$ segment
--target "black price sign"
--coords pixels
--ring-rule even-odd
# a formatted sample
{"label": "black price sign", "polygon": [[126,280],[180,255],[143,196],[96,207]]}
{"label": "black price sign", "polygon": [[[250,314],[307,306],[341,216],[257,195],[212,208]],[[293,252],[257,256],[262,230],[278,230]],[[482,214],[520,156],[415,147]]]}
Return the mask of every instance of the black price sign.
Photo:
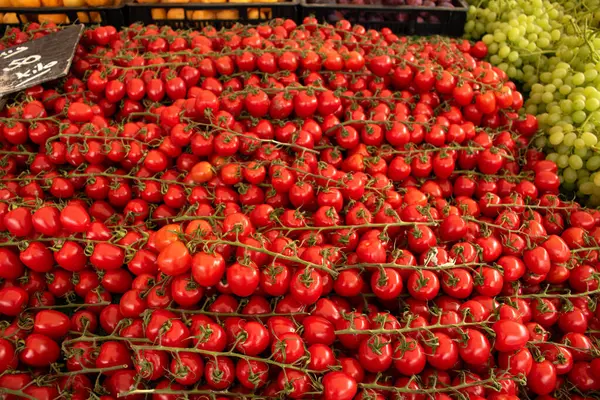
{"label": "black price sign", "polygon": [[0,96],[23,90],[41,83],[63,77],[68,73],[76,47],[83,30],[83,25],[73,25],[35,40],[12,47],[0,51]]}

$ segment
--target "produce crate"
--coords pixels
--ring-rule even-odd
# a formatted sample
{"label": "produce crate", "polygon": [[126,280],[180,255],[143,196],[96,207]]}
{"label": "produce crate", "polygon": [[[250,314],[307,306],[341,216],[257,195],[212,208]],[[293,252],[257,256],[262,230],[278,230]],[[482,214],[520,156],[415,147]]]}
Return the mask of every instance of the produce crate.
{"label": "produce crate", "polygon": [[51,21],[58,24],[77,23],[99,25],[111,25],[117,28],[124,26],[127,21],[125,14],[127,10],[124,2],[118,2],[118,5],[95,7],[86,6],[78,7],[44,7],[28,8],[6,7],[0,8],[0,12],[3,18],[0,21],[2,28],[21,25],[31,22],[38,22]]}
{"label": "produce crate", "polygon": [[198,2],[184,3],[130,3],[128,7],[129,23],[138,23],[164,25],[168,25],[174,28],[202,28],[208,26],[212,26],[218,29],[234,26],[236,23],[253,24],[266,21],[273,18],[298,19],[299,11],[299,0],[272,2],[265,1],[261,2],[242,2],[238,0],[230,2],[208,2],[202,3]]}
{"label": "produce crate", "polygon": [[[447,7],[431,7],[404,5],[392,5],[395,0],[380,0],[376,1],[370,0],[372,4],[346,4],[336,3],[332,0],[301,0],[300,6],[302,17],[314,16],[320,21],[334,24],[340,20],[345,19],[354,24],[359,24],[369,29],[381,29],[387,27],[399,34],[424,36],[429,35],[442,35],[458,37],[463,35],[467,16],[468,6],[465,0],[452,0],[453,8]],[[358,0],[364,3],[369,2],[369,0]]]}

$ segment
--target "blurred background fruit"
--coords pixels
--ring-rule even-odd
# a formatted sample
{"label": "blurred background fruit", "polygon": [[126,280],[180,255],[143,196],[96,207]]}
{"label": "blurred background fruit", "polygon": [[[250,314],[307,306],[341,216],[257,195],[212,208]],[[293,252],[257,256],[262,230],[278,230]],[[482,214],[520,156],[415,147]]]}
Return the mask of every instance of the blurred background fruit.
{"label": "blurred background fruit", "polygon": [[[87,12],[81,11],[70,10],[70,13],[58,13],[53,10],[49,10],[44,13],[42,9],[50,9],[63,8],[67,9],[86,8],[109,8],[119,6],[131,0],[0,0],[0,8],[8,9],[13,8],[16,12],[10,12],[0,13],[0,23],[10,25],[16,25],[24,23],[39,22],[52,22],[58,24],[67,24],[75,22],[82,23],[108,23],[115,24],[115,22],[109,18],[104,18],[100,12],[92,11]],[[157,0],[142,0],[145,1],[159,1]]]}
{"label": "blurred background fruit", "polygon": [[[243,16],[238,9],[197,9],[175,8],[152,8],[150,14],[153,21],[179,21],[183,20],[194,21],[238,21]],[[177,4],[224,4],[229,3],[238,5],[258,3],[272,3],[285,2],[289,0],[134,0],[135,3],[142,4],[167,4],[175,6]],[[245,11],[248,20],[266,20],[273,17],[273,13],[271,8],[249,8]]]}
{"label": "blurred background fruit", "polygon": [[[0,7],[29,8],[52,7],[66,7],[70,8],[75,7],[103,7],[119,5],[123,3],[123,0],[0,0]],[[158,2],[158,0],[141,0],[147,2]]]}

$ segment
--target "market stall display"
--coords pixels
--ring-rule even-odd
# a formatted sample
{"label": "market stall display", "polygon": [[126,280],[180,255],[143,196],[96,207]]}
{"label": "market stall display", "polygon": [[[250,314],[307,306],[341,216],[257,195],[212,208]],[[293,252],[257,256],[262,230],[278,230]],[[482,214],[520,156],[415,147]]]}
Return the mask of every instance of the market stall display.
{"label": "market stall display", "polygon": [[[554,111],[537,118],[542,102],[550,107],[565,85],[584,102],[586,132],[595,136],[594,82],[595,54],[574,43],[578,33],[566,23],[572,20],[596,21],[538,0],[505,4],[491,0],[486,10],[471,8],[465,32],[481,42],[443,36],[407,37],[384,27],[376,31],[343,19],[330,26],[319,16],[303,18],[302,23],[280,18],[256,25],[228,24],[207,27],[185,4],[128,4],[126,9],[174,10],[199,28],[176,29],[177,20],[139,21],[127,27],[99,26],[84,30],[67,76],[22,90],[8,90],[0,117],[0,399],[195,400],[260,399],[386,400],[586,400],[600,393],[600,260],[600,213],[564,196],[570,172],[547,151],[553,135],[577,124],[574,111],[552,123]],[[17,84],[58,64],[44,56],[24,53],[29,41],[61,31],[54,23],[9,28],[0,43],[0,77],[9,74]],[[189,5],[217,10],[235,3]],[[564,66],[567,49],[578,62]],[[419,17],[432,23],[433,7]],[[589,145],[590,136],[575,137]]]}

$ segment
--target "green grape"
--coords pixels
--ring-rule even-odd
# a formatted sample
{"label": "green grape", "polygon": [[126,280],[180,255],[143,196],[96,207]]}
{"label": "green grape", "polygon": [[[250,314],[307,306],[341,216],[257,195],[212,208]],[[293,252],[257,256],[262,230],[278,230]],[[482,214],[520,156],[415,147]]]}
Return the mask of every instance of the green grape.
{"label": "green grape", "polygon": [[572,50],[567,48],[561,52],[561,59],[564,60],[570,60],[572,59],[574,55]]}
{"label": "green grape", "polygon": [[549,128],[548,133],[552,135],[553,134],[557,133],[561,133],[561,135],[564,131],[563,125],[562,124]]}
{"label": "green grape", "polygon": [[[529,114],[537,114],[537,106],[533,104],[528,104],[530,105],[526,106],[526,112]],[[544,117],[542,116],[544,115],[538,115],[538,118],[539,122],[542,122]],[[541,95],[540,97],[540,102],[541,100]]]}
{"label": "green grape", "polygon": [[583,94],[588,98],[594,98],[596,97],[598,93],[597,89],[591,86],[586,86],[583,90]]}
{"label": "green grape", "polygon": [[587,115],[584,111],[580,110],[579,110],[572,113],[572,118],[574,122],[579,124],[584,122],[586,120],[587,116]]}
{"label": "green grape", "polygon": [[494,42],[494,36],[490,34],[486,34],[481,38],[482,42],[489,46],[491,44]]}
{"label": "green grape", "polygon": [[540,81],[544,83],[548,83],[551,82],[552,78],[552,74],[549,72],[544,72],[540,74]]}
{"label": "green grape", "polygon": [[[519,56],[518,52],[514,51],[510,51],[510,52],[507,57],[508,61],[512,63],[518,62],[516,61],[519,60]],[[507,70],[510,69],[510,65],[507,69]]]}
{"label": "green grape", "polygon": [[577,138],[573,143],[573,147],[576,149],[584,149],[586,145],[585,146],[585,142],[581,138]]}
{"label": "green grape", "polygon": [[600,173],[595,173],[591,176],[593,180],[595,186],[600,188]]}
{"label": "green grape", "polygon": [[559,115],[562,114],[562,111],[560,107],[556,102],[551,102],[553,103],[548,104],[547,109],[548,113],[551,114],[555,114]]}
{"label": "green grape", "polygon": [[537,47],[535,43],[534,42],[538,39],[536,38],[532,40],[530,38],[530,43],[528,44],[526,49],[530,52],[532,53],[537,51]]}
{"label": "green grape", "polygon": [[598,140],[598,139],[593,133],[589,132],[583,132],[580,137],[584,142],[587,147],[591,147],[597,144]]}
{"label": "green grape", "polygon": [[[518,27],[512,27],[507,33],[507,37],[509,41],[515,42],[519,39],[520,35],[520,31],[519,31]],[[518,24],[519,23],[515,20],[510,21],[513,22],[513,21]]]}
{"label": "green grape", "polygon": [[583,161],[581,157],[577,155],[574,154],[569,157],[569,162],[568,160],[569,165],[573,170],[577,170],[583,167]]}
{"label": "green grape", "polygon": [[579,191],[584,195],[588,196],[593,194],[594,187],[594,183],[589,181],[588,181],[580,183],[579,186]]}
{"label": "green grape", "polygon": [[548,139],[544,136],[538,136],[534,141],[534,145],[539,148],[544,148],[546,145],[548,141]]}
{"label": "green grape", "polygon": [[556,162],[557,166],[562,169],[566,168],[569,164],[569,157],[563,154],[562,154],[557,157]]}
{"label": "green grape", "polygon": [[590,112],[598,110],[600,107],[600,100],[596,98],[592,97],[593,98],[587,98],[585,104],[585,109]]}
{"label": "green grape", "polygon": [[573,183],[577,181],[577,172],[573,169],[569,167],[568,167],[563,170],[562,174],[565,181],[565,183]]}
{"label": "green grape", "polygon": [[497,43],[493,43],[488,46],[488,50],[489,54],[493,54],[494,55],[498,53],[499,47]]}
{"label": "green grape", "polygon": [[578,181],[582,181],[582,182],[590,180],[589,179],[590,173],[588,170],[584,169],[581,169],[577,171],[578,179]]}
{"label": "green grape", "polygon": [[587,83],[588,82],[595,80],[598,75],[598,71],[597,71],[594,69],[589,69],[584,72],[585,79]]}
{"label": "green grape", "polygon": [[574,142],[577,138],[577,134],[573,132],[572,132],[565,134],[563,141],[564,145],[568,147],[572,147],[574,143]]}
{"label": "green grape", "polygon": [[499,48],[498,55],[499,57],[504,59],[508,57],[511,51],[510,47],[503,45]]}
{"label": "green grape", "polygon": [[571,146],[568,146],[564,143],[557,146],[556,147],[556,152],[561,155],[570,155],[571,153]]}
{"label": "green grape", "polygon": [[591,157],[586,161],[586,169],[590,171],[595,171],[599,169],[600,167],[600,156],[595,155]]}
{"label": "green grape", "polygon": [[541,37],[536,40],[536,43],[540,49],[547,49],[549,46],[550,48],[550,39],[548,39],[544,37]]}
{"label": "green grape", "polygon": [[545,49],[549,47],[550,45],[550,41],[549,39],[544,37],[540,37],[536,42],[537,46],[542,49]]}
{"label": "green grape", "polygon": [[568,70],[566,69],[557,67],[553,72],[552,70],[552,77],[555,79],[563,79],[567,76],[568,72]]}
{"label": "green grape", "polygon": [[496,31],[493,35],[494,41],[501,43],[506,41],[507,39],[507,37],[505,33],[501,31]]}
{"label": "green grape", "polygon": [[561,109],[564,114],[569,114],[572,112],[573,108],[573,103],[571,100],[567,99],[564,99],[559,102],[559,105]]}
{"label": "green grape", "polygon": [[573,153],[573,154],[578,156],[582,158],[583,160],[587,160],[591,155],[591,153],[589,153],[588,149],[584,147],[585,148],[574,148]]}
{"label": "green grape", "polygon": [[532,93],[543,93],[544,91],[544,85],[537,83],[536,83],[532,85],[531,90]]}
{"label": "green grape", "polygon": [[483,32],[485,31],[485,27],[483,23],[481,22],[476,22],[475,28],[476,32]]}
{"label": "green grape", "polygon": [[527,49],[527,48],[529,44],[529,40],[526,39],[528,38],[522,37],[519,40],[518,38],[517,46],[518,48],[523,49]]}
{"label": "green grape", "polygon": [[585,76],[583,73],[579,72],[575,74],[572,79],[573,79],[573,84],[577,86],[578,86],[582,85],[585,81]]}
{"label": "green grape", "polygon": [[558,123],[561,119],[561,115],[552,113],[553,114],[549,114],[547,121],[546,121],[548,125],[552,126]]}
{"label": "green grape", "polygon": [[490,58],[490,62],[495,65],[497,65],[501,63],[502,61],[502,59],[497,55],[492,55]]}
{"label": "green grape", "polygon": [[581,111],[585,109],[586,104],[585,100],[578,98],[578,99],[573,101],[572,104],[572,106],[573,110],[577,111]]}
{"label": "green grape", "polygon": [[[590,97],[593,98],[600,100],[600,92],[596,87],[595,85],[590,88],[594,89],[590,91]],[[599,85],[598,87],[600,87]]]}
{"label": "green grape", "polygon": [[541,97],[542,101],[546,104],[550,104],[554,99],[554,98],[553,94],[549,92],[544,92]]}
{"label": "green grape", "polygon": [[549,153],[546,157],[547,160],[551,161],[556,163],[559,156],[559,154],[557,153]]}

